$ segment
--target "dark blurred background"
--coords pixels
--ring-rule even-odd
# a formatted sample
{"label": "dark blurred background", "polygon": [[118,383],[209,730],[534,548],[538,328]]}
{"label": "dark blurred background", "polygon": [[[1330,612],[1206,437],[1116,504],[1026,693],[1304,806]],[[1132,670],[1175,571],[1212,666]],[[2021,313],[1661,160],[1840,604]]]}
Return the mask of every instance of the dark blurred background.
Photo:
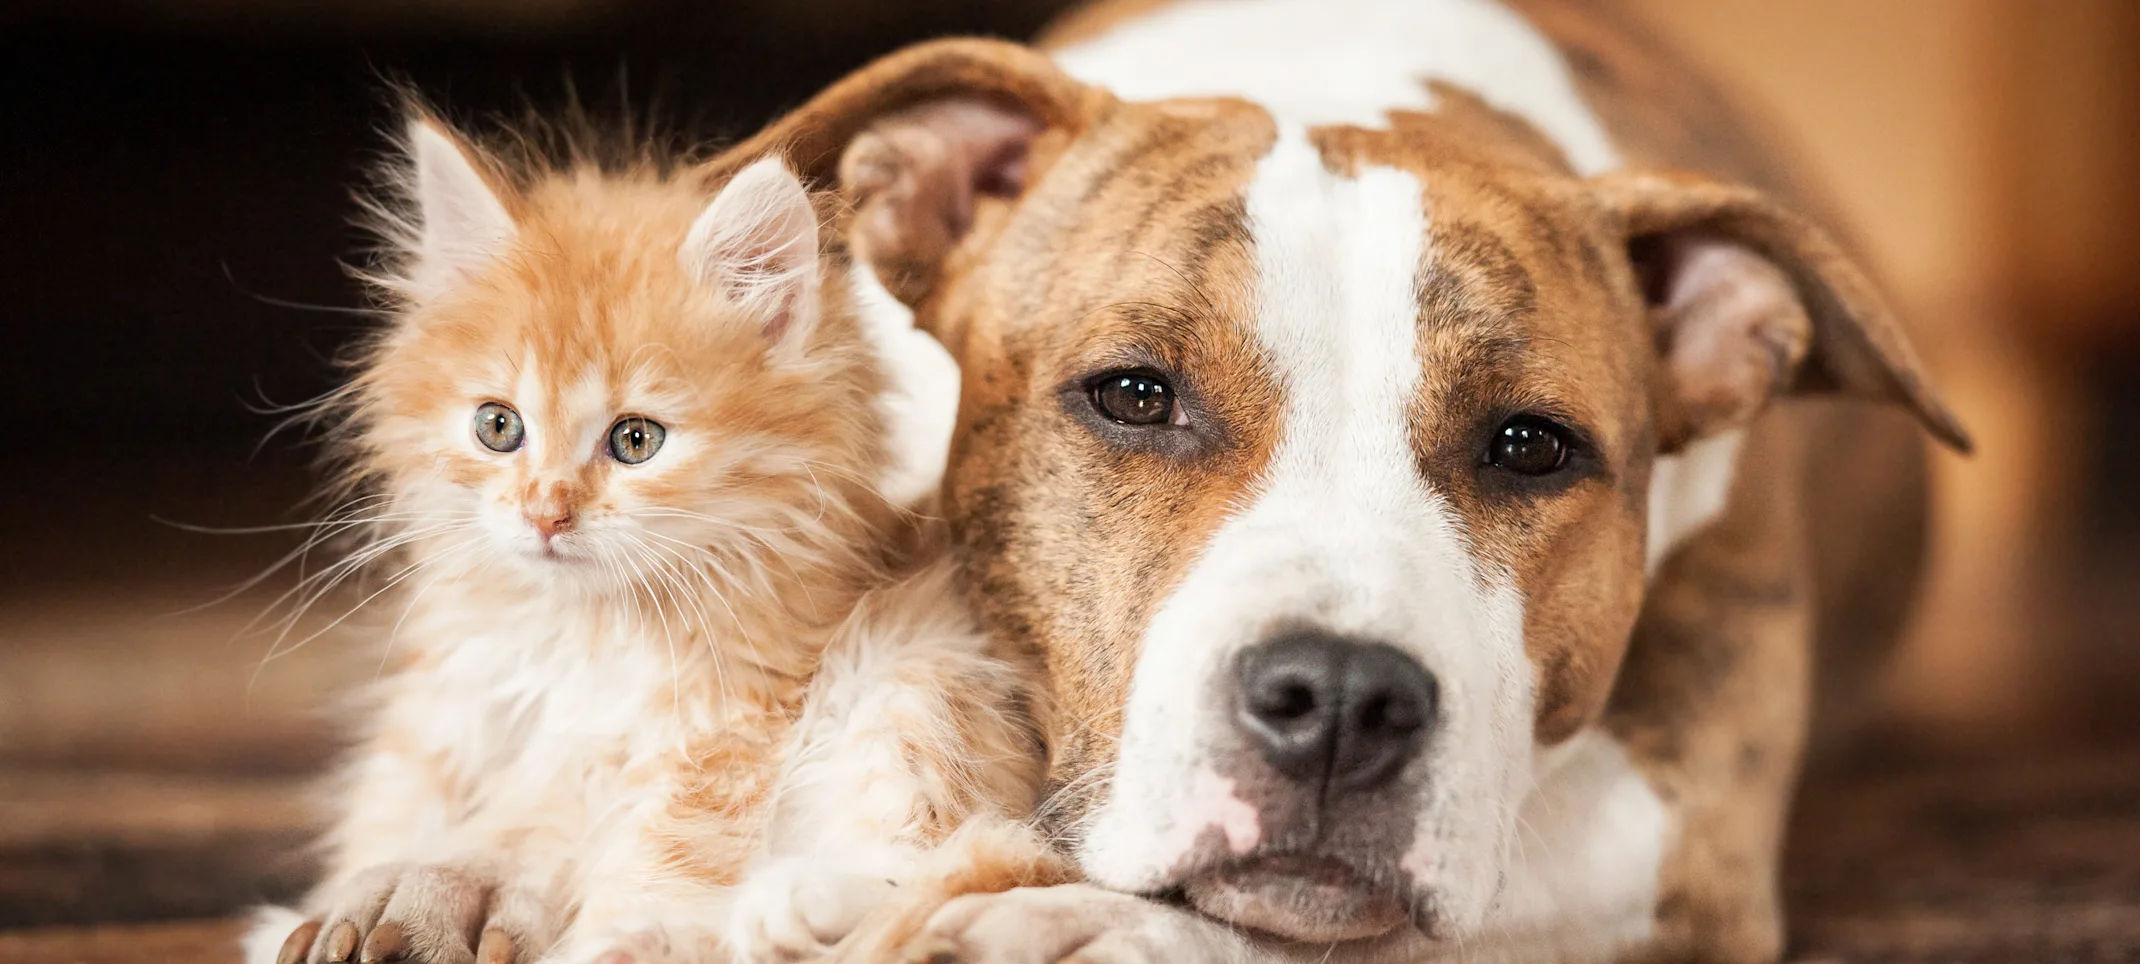
{"label": "dark blurred background", "polygon": [[[0,405],[18,429],[0,470],[0,960],[225,959],[230,913],[302,886],[311,814],[298,790],[332,750],[340,692],[370,677],[337,630],[272,661],[275,634],[242,631],[289,583],[285,577],[200,609],[295,545],[294,534],[210,535],[175,526],[245,527],[302,521],[312,451],[259,408],[311,398],[332,383],[335,348],[367,323],[339,262],[361,248],[349,193],[384,143],[386,78],[404,78],[464,119],[584,102],[658,116],[706,137],[740,137],[873,54],[953,31],[1026,38],[1063,4],[1052,0],[379,0],[327,3],[298,0],[11,0],[0,5]],[[1982,445],[1978,457],[1940,459],[1935,564],[1923,614],[1886,685],[1867,741],[1816,770],[1794,840],[1795,947],[1813,957],[1948,960],[2140,959],[2140,459],[2129,424],[2140,415],[2140,177],[2140,5],[2123,0],[1607,0],[1649,20],[1760,106],[1834,192]],[[339,596],[316,607],[285,643],[309,636],[353,603]]]}

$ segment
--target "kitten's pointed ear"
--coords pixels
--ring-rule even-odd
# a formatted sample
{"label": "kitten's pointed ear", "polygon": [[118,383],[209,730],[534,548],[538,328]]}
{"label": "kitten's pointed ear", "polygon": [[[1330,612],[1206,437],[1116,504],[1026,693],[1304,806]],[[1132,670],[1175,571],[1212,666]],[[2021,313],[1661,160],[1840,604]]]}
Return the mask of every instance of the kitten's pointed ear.
{"label": "kitten's pointed ear", "polygon": [[772,340],[785,341],[802,337],[816,322],[818,311],[819,228],[816,210],[803,186],[779,158],[768,157],[749,165],[731,179],[691,226],[679,254],[685,270],[727,301],[757,315]]}
{"label": "kitten's pointed ear", "polygon": [[407,278],[420,296],[442,293],[481,269],[511,243],[517,228],[479,164],[476,153],[440,123],[428,117],[417,117],[409,122],[407,140],[411,178],[410,193],[415,204],[412,261]]}

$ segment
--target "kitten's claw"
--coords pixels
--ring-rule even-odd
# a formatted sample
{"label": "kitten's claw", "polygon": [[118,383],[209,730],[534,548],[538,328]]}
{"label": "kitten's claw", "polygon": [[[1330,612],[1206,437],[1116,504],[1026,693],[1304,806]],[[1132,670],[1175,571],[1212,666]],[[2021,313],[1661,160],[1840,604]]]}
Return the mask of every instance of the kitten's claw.
{"label": "kitten's claw", "polygon": [[297,926],[284,941],[276,957],[276,964],[303,964],[322,927],[320,920],[307,920]]}
{"label": "kitten's claw", "polygon": [[476,964],[516,964],[516,943],[512,936],[504,930],[494,926],[485,928],[481,936],[476,954]]}
{"label": "kitten's claw", "polygon": [[323,961],[327,964],[346,964],[355,950],[357,933],[354,923],[345,920],[338,923],[329,934],[323,950]]}
{"label": "kitten's claw", "polygon": [[400,962],[407,958],[409,949],[407,936],[401,924],[391,921],[385,921],[376,926],[366,938],[360,953],[360,964],[379,964],[383,962]]}

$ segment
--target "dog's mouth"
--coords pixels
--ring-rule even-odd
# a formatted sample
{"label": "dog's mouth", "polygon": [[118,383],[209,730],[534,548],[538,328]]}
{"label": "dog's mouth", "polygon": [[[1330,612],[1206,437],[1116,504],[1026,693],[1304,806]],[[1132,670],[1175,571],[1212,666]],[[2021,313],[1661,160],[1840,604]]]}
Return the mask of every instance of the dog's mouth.
{"label": "dog's mouth", "polygon": [[1181,890],[1196,910],[1231,923],[1293,940],[1322,943],[1380,937],[1410,920],[1405,904],[1393,892],[1336,858],[1312,854],[1250,856],[1210,867],[1182,881]]}

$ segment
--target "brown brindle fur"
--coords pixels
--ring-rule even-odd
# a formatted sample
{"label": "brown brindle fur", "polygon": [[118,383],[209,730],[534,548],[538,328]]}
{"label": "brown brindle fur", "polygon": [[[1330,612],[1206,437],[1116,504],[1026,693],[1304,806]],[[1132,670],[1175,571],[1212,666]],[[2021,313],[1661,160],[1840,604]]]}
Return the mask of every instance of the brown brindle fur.
{"label": "brown brindle fur", "polygon": [[[1076,786],[1119,736],[1137,639],[1153,610],[1194,561],[1192,554],[1151,549],[1200,544],[1252,485],[1276,441],[1266,414],[1275,404],[1275,380],[1238,323],[1253,311],[1238,189],[1275,133],[1261,113],[1243,103],[1209,102],[1175,110],[1119,105],[1054,163],[1040,193],[997,229],[997,253],[932,308],[946,331],[967,372],[946,503],[971,554],[977,601],[991,622],[1041,644],[1059,719],[1078,724],[1058,731],[1052,773],[1057,783]],[[1077,384],[1092,374],[1129,363],[1210,375],[1178,388],[1205,416],[1192,446],[1164,457],[1110,445],[1088,433],[1063,430]],[[1120,222],[1053,216],[1084,204],[1138,213]]]}

